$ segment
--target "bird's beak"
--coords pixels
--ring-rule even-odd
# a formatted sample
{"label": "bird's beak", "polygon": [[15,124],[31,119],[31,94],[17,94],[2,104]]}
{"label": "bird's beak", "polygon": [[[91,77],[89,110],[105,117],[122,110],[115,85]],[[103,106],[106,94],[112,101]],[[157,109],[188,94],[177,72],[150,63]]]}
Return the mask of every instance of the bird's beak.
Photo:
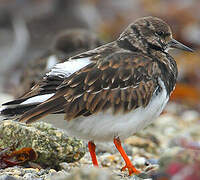
{"label": "bird's beak", "polygon": [[195,51],[190,48],[179,42],[174,39],[172,39],[168,44],[170,48],[175,48],[180,49],[186,51],[193,52]]}

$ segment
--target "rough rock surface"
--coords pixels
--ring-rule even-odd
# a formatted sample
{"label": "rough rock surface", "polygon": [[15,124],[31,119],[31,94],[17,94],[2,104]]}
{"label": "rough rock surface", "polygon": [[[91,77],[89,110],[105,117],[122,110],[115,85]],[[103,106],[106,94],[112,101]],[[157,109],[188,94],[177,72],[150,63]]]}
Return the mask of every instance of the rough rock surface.
{"label": "rough rock surface", "polygon": [[18,144],[17,150],[24,147],[31,147],[38,153],[38,158],[35,162],[44,167],[54,167],[54,168],[58,167],[59,163],[64,162],[68,162],[68,163],[72,162],[77,161],[83,157],[85,153],[85,146],[83,142],[74,138],[68,136],[61,130],[56,129],[51,125],[43,122],[39,122],[28,125],[9,120],[0,122],[0,148],[6,148],[16,143]]}

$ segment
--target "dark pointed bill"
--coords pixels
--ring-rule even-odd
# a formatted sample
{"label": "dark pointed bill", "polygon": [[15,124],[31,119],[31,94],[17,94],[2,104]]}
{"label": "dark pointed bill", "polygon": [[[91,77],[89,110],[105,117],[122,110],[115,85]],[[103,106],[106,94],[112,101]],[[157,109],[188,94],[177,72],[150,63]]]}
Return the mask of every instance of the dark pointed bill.
{"label": "dark pointed bill", "polygon": [[169,47],[174,48],[180,49],[186,51],[193,52],[195,51],[190,48],[179,42],[174,39],[172,39],[169,43]]}

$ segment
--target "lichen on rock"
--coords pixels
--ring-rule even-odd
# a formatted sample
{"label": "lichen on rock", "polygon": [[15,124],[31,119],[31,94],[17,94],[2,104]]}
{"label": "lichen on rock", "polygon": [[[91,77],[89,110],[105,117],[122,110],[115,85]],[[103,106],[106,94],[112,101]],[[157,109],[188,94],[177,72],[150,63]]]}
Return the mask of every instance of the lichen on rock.
{"label": "lichen on rock", "polygon": [[67,136],[64,131],[58,129],[49,124],[42,122],[37,122],[29,125],[9,120],[0,122],[0,148],[6,148],[16,143],[18,144],[17,149],[25,147],[31,147],[38,153],[38,158],[35,162],[45,167],[59,167],[59,163],[64,162],[68,162],[68,163],[77,161],[83,157],[85,153],[85,147],[84,143],[80,140]]}

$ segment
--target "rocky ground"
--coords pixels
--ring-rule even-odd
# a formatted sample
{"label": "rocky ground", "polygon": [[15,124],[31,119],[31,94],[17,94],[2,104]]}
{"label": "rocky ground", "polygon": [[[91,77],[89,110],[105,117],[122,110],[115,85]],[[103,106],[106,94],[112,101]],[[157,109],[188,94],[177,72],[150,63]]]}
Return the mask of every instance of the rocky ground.
{"label": "rocky ground", "polygon": [[116,179],[173,179],[177,180],[180,175],[186,177],[192,177],[192,179],[200,179],[199,166],[200,158],[197,156],[200,149],[199,139],[200,135],[200,115],[197,111],[193,110],[188,106],[170,102],[166,108],[164,113],[150,126],[137,134],[126,139],[123,145],[132,162],[136,165],[136,167],[149,175],[140,177],[134,176],[129,177],[127,172],[121,172],[120,170],[124,163],[120,155],[112,144],[97,144],[97,156],[101,168],[97,169],[92,167],[91,159],[87,150],[85,149],[86,143],[67,136],[64,131],[56,128],[52,125],[41,122],[30,125],[21,124],[11,121],[2,121],[0,125],[0,136],[1,134],[0,145],[1,149],[8,147],[14,142],[19,141],[19,145],[17,149],[24,147],[32,147],[38,154],[37,160],[28,162],[18,166],[10,167],[0,170],[0,180],[51,180],[58,179],[62,180],[67,179]]}

